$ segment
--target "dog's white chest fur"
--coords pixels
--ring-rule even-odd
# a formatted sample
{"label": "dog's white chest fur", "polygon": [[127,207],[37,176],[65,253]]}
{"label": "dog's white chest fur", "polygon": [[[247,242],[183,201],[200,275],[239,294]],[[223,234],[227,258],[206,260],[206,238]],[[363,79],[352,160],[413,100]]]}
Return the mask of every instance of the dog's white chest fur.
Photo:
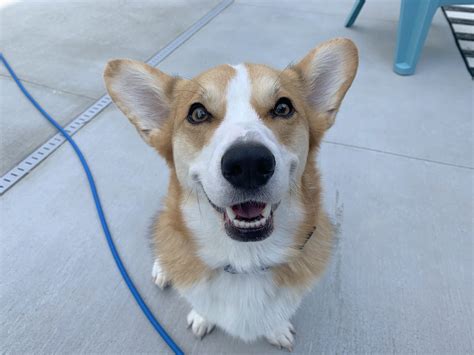
{"label": "dog's white chest fur", "polygon": [[180,290],[183,295],[198,313],[205,314],[208,321],[216,324],[229,333],[250,342],[260,336],[267,336],[279,327],[286,328],[291,327],[288,320],[296,310],[301,300],[302,292],[295,289],[277,286],[273,280],[271,271],[259,271],[248,274],[232,274],[221,269],[212,279],[204,281],[185,290]]}

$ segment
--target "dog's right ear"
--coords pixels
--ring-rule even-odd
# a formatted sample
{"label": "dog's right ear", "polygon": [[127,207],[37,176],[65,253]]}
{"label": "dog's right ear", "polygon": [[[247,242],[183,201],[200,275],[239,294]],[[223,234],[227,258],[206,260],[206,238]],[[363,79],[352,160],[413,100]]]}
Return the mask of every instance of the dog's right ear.
{"label": "dog's right ear", "polygon": [[356,74],[358,63],[358,51],[355,45],[351,40],[343,38],[337,38],[323,43],[308,53],[295,67],[303,80],[308,102],[311,108],[325,118],[326,124],[326,129],[330,128],[334,122],[339,107]]}
{"label": "dog's right ear", "polygon": [[131,60],[122,59],[109,61],[104,72],[104,79],[107,90],[112,99],[118,107],[129,119],[135,126],[141,136],[148,144],[152,145],[153,137],[157,135],[163,127],[169,117],[170,111],[171,92],[176,78],[170,76],[144,63]]}

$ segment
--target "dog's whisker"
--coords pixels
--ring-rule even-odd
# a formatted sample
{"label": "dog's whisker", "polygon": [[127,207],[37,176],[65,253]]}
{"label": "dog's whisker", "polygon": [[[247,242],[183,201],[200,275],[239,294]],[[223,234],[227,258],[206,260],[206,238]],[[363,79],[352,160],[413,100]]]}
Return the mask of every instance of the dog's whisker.
{"label": "dog's whisker", "polygon": [[273,95],[275,98],[276,99],[278,98],[276,97],[280,89],[280,81],[284,72],[289,69],[293,66],[293,62],[289,62],[286,67],[281,71],[280,72],[272,85]]}
{"label": "dog's whisker", "polygon": [[191,195],[194,191],[194,190],[193,186],[188,192],[186,197],[184,201],[184,205],[187,204],[188,201]]}
{"label": "dog's whisker", "polygon": [[201,207],[200,205],[199,194],[197,190],[195,191],[196,193],[196,197],[199,211],[200,215],[201,217],[202,215]]}
{"label": "dog's whisker", "polygon": [[188,93],[192,95],[193,96],[202,96],[202,95],[199,91],[195,91],[182,89],[178,89],[174,91],[173,96],[173,100],[178,100],[183,96],[180,94],[184,93]]}
{"label": "dog's whisker", "polygon": [[196,85],[200,88],[200,92],[202,96],[203,95],[207,92],[207,89],[201,84],[196,80],[192,78],[183,77],[179,77],[182,79],[190,82]]}

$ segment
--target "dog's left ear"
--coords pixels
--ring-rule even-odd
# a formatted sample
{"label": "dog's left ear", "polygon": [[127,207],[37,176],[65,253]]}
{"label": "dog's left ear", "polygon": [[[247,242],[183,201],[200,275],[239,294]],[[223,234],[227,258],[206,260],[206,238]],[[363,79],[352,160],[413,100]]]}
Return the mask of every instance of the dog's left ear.
{"label": "dog's left ear", "polygon": [[172,98],[172,89],[177,79],[166,74],[144,63],[136,61],[124,59],[119,59],[108,62],[104,72],[104,79],[107,90],[114,102],[118,107],[129,119],[135,126],[138,132],[145,141],[150,145],[154,146],[156,142],[155,138],[163,129],[169,120],[170,110]]}
{"label": "dog's left ear", "polygon": [[358,52],[356,47],[351,40],[343,38],[338,38],[326,42],[314,49],[309,53],[294,67],[299,73],[303,80],[304,89],[307,95],[307,101],[312,109],[326,118],[327,126],[326,128],[330,128],[333,124],[340,105],[355,76],[358,65]]}

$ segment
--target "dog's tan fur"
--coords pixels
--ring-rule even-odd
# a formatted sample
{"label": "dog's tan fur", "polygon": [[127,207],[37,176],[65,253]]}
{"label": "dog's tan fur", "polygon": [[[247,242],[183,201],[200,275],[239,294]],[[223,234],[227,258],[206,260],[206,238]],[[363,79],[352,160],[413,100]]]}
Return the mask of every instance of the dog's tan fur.
{"label": "dog's tan fur", "polygon": [[170,181],[168,192],[165,203],[165,207],[155,225],[154,230],[155,253],[159,258],[163,268],[175,287],[179,288],[189,286],[205,278],[211,277],[212,272],[197,255],[197,248],[190,232],[185,225],[180,207],[182,201],[186,196],[182,190],[174,172],[171,172]]}

